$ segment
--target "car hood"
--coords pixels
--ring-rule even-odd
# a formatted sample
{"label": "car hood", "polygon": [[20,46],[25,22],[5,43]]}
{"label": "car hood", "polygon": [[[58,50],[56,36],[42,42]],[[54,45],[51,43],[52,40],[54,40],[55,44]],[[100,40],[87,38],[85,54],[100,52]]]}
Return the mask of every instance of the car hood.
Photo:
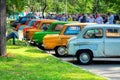
{"label": "car hood", "polygon": [[45,36],[44,39],[49,39],[59,37],[59,34],[49,34]]}
{"label": "car hood", "polygon": [[72,37],[67,41],[71,41],[77,38],[77,36],[74,36]]}

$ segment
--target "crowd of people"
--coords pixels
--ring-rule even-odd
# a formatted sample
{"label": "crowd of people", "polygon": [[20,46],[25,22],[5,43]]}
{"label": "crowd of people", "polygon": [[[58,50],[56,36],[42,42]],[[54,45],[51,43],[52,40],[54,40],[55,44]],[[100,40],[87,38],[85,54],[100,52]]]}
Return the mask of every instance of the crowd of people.
{"label": "crowd of people", "polygon": [[109,14],[97,14],[99,13],[93,14],[68,14],[70,15],[62,14],[48,14],[46,17],[46,19],[55,19],[61,21],[74,21],[85,22],[94,23],[95,22],[99,24],[118,24],[118,23],[120,19],[119,15],[115,15],[111,12],[107,13]]}

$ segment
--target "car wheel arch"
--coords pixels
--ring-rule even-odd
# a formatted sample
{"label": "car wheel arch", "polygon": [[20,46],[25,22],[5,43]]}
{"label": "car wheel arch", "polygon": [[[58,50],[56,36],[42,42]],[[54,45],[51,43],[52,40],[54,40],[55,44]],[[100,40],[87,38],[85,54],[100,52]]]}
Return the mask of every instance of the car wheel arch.
{"label": "car wheel arch", "polygon": [[64,56],[66,55],[60,55],[58,51],[57,51],[59,47],[65,47],[66,49],[66,46],[57,46],[54,48],[55,52],[56,55],[61,57]]}
{"label": "car wheel arch", "polygon": [[84,50],[78,50],[76,54],[77,60],[79,63],[84,65],[91,64],[93,60],[93,54],[91,50],[87,49],[82,49]]}
{"label": "car wheel arch", "polygon": [[94,56],[92,50],[88,49],[80,49],[82,50],[78,50],[76,53],[76,57],[79,53],[85,52],[85,51],[90,53],[93,58]]}

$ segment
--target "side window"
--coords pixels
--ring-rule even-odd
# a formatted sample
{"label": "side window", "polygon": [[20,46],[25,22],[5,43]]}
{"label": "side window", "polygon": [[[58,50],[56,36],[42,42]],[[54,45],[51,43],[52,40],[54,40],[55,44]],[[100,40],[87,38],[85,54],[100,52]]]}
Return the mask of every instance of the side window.
{"label": "side window", "polygon": [[38,28],[40,24],[40,23],[39,21],[36,25],[36,28]]}
{"label": "side window", "polygon": [[120,28],[114,28],[116,29],[111,28],[113,29],[106,29],[106,37],[109,38],[120,38]]}
{"label": "side window", "polygon": [[42,24],[42,25],[40,29],[46,31],[50,25],[49,23],[46,23]]}
{"label": "side window", "polygon": [[102,38],[103,36],[103,30],[101,29],[89,29],[91,30],[87,30],[87,31],[84,35],[83,37],[88,39],[97,38]]}
{"label": "side window", "polygon": [[55,27],[53,29],[53,31],[61,31],[61,29],[62,29],[64,24],[59,24],[55,25]]}
{"label": "side window", "polygon": [[64,34],[67,35],[77,35],[80,31],[80,26],[68,26]]}

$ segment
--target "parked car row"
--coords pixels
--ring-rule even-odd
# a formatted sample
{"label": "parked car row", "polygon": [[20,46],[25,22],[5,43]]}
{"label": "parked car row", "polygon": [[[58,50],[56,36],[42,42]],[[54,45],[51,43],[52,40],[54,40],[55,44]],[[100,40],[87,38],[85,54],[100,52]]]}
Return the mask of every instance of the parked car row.
{"label": "parked car row", "polygon": [[39,20],[35,19],[28,22],[29,25],[31,21],[32,23],[32,25],[26,27],[22,25],[18,28],[18,32],[23,36],[22,38],[37,46],[41,49],[46,50],[55,50],[56,57],[57,56],[72,55],[76,57],[79,63],[84,64],[89,64],[92,62],[93,58],[100,57],[98,58],[107,57],[120,57],[119,46],[120,48],[120,25],[114,25],[90,23],[69,22],[68,22],[53,20]]}
{"label": "parked car row", "polygon": [[56,55],[59,56],[63,56],[67,54],[67,53],[66,49],[67,51],[66,46],[68,39],[76,35],[87,25],[93,24],[95,23],[73,23],[71,24],[65,24],[60,32],[60,34],[55,34],[57,35],[53,34],[47,35],[43,38],[43,45],[45,49],[54,50],[55,50]]}

